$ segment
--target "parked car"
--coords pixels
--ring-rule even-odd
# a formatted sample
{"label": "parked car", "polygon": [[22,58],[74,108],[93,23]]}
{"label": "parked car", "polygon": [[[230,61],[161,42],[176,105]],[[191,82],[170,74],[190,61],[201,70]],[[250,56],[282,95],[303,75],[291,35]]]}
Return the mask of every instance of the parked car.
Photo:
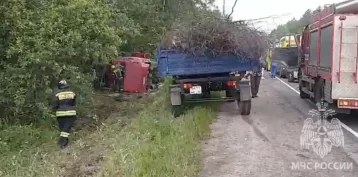
{"label": "parked car", "polygon": [[282,78],[287,78],[288,73],[287,72],[288,67],[287,63],[283,61],[279,61],[278,64],[278,68],[277,75]]}
{"label": "parked car", "polygon": [[278,76],[282,78],[287,78],[288,80],[288,82],[294,82],[299,80],[297,80],[298,76],[298,71],[296,67],[289,67],[287,63],[283,61],[279,61],[281,62],[278,62],[278,68],[279,66],[277,73]]}

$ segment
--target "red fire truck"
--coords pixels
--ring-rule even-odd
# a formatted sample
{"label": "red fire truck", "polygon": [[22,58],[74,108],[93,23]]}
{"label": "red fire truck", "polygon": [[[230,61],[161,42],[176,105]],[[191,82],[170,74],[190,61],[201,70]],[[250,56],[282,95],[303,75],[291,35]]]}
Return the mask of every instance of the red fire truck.
{"label": "red fire truck", "polygon": [[299,82],[300,98],[313,98],[317,102],[322,99],[329,103],[339,113],[344,113],[349,114],[356,111],[351,110],[358,110],[358,73],[357,75],[358,65],[358,0],[351,0],[325,7],[323,10],[313,15],[311,23],[304,28],[300,44],[300,57]]}

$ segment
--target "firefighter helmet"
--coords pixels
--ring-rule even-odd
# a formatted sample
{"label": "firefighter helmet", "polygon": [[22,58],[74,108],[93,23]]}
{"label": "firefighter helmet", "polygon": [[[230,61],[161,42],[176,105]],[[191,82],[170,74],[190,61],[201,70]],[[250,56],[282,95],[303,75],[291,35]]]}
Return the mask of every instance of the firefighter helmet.
{"label": "firefighter helmet", "polygon": [[63,79],[64,80],[59,81],[58,86],[60,88],[67,88],[68,86],[68,85],[67,81]]}

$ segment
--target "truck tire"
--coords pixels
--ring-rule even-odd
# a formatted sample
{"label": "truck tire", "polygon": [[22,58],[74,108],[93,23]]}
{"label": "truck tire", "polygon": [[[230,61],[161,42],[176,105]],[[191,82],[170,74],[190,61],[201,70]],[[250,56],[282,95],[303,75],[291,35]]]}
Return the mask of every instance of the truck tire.
{"label": "truck tire", "polygon": [[305,99],[311,98],[310,97],[307,93],[303,92],[300,88],[300,98]]}
{"label": "truck tire", "polygon": [[183,106],[181,105],[171,105],[171,110],[172,114],[174,117],[175,118],[180,117],[178,116],[182,115],[183,111]]}
{"label": "truck tire", "polygon": [[251,100],[247,101],[240,101],[238,98],[237,103],[240,115],[250,115],[251,109]]}
{"label": "truck tire", "polygon": [[311,98],[309,97],[311,96],[306,93],[302,91],[302,84],[303,84],[301,80],[299,78],[299,82],[298,80],[299,84],[299,86],[300,98],[305,99]]}
{"label": "truck tire", "polygon": [[[232,91],[228,90],[225,91],[225,96],[229,98],[232,98],[233,96],[233,95]],[[232,100],[226,101],[229,102],[234,102],[235,100],[234,99]]]}
{"label": "truck tire", "polygon": [[211,92],[209,91],[204,91],[202,95],[204,99],[205,98],[210,98],[211,96]]}
{"label": "truck tire", "polygon": [[230,90],[226,90],[225,93],[226,97],[232,97],[233,95],[231,91]]}

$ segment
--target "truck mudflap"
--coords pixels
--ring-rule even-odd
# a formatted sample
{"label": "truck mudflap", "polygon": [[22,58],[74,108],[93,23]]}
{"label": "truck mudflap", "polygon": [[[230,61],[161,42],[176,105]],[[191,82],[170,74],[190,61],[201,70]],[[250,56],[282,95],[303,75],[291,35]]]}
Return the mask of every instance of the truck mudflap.
{"label": "truck mudflap", "polygon": [[239,96],[240,101],[247,101],[251,100],[252,96],[251,89],[250,80],[246,79],[241,79],[243,80],[239,81],[238,88],[238,92],[240,92],[240,98]]}
{"label": "truck mudflap", "polygon": [[183,112],[183,97],[181,91],[180,85],[172,85],[170,88],[170,92],[171,110],[172,114],[175,118],[180,116]]}
{"label": "truck mudflap", "polygon": [[181,90],[180,86],[172,86],[170,89],[170,97],[171,105],[176,106],[182,105],[181,92]]}
{"label": "truck mudflap", "polygon": [[251,100],[252,96],[251,89],[250,81],[247,79],[244,78],[240,81],[239,82],[237,90],[237,103],[240,115],[249,115],[251,111]]}

